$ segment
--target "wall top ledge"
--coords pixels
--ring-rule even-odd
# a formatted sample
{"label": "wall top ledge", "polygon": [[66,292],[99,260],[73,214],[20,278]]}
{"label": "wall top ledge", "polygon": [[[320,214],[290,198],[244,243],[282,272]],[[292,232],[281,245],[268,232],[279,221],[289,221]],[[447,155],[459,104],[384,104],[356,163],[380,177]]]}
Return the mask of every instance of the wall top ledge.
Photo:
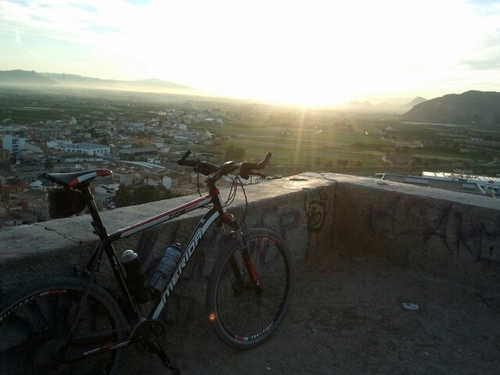
{"label": "wall top ledge", "polygon": [[[74,247],[84,243],[96,241],[97,237],[93,234],[89,215],[80,216],[61,219],[21,226],[0,229],[0,264],[23,258],[30,254],[51,251],[55,248],[61,249]],[[249,204],[290,194],[295,194],[305,189],[312,189],[332,183],[325,179],[319,174],[309,174],[305,176],[298,176],[268,181],[254,185],[244,186]],[[109,211],[100,212],[109,233],[141,221],[188,202],[194,198],[192,195],[135,206],[131,206]],[[230,208],[244,207],[246,201],[240,191]],[[175,220],[203,215],[203,210],[195,210]],[[229,190],[221,189],[224,200]]]}
{"label": "wall top ledge", "polygon": [[[426,198],[443,200],[490,209],[500,209],[500,199],[468,193],[454,192],[436,188],[425,187],[383,180],[376,178],[355,176],[335,173],[320,173],[323,179],[345,184],[351,184],[362,187],[380,190],[398,192],[404,194],[414,195]],[[309,173],[305,173],[302,175],[309,175]]]}
{"label": "wall top ledge", "polygon": [[[500,210],[500,200],[469,194],[452,192],[431,188],[427,188],[372,178],[333,173],[307,172],[301,174],[245,187],[246,194],[250,205],[259,201],[272,199],[279,196],[284,196],[337,183],[346,186],[351,185],[354,191],[360,188],[414,195],[424,198],[446,200],[457,203]],[[0,263],[8,262],[18,257],[24,257],[27,253],[53,250],[57,248],[73,247],[81,243],[95,240],[88,215],[56,220],[24,226],[0,229]],[[104,220],[110,233],[127,226],[143,220],[191,200],[193,195],[136,206],[126,207],[111,211],[102,212]],[[243,194],[239,194],[231,207],[244,207],[245,201]],[[182,217],[200,216],[203,211],[197,210]]]}

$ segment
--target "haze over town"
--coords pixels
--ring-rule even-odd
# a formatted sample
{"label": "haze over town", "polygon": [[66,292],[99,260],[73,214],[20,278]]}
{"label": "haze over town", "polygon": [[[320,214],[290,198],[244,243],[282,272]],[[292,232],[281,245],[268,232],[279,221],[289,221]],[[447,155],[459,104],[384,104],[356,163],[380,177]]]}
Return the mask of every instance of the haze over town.
{"label": "haze over town", "polygon": [[155,78],[189,86],[206,93],[275,102],[309,105],[328,105],[355,101],[401,98],[403,102],[419,96],[429,99],[450,93],[461,93],[468,90],[499,91],[500,76],[500,1],[424,0],[419,2],[384,0],[374,2],[366,0],[343,2],[317,1],[214,1],[96,0],[74,1],[38,0],[22,1],[0,0],[0,70],[34,70],[38,72],[75,74],[105,79],[132,80]]}

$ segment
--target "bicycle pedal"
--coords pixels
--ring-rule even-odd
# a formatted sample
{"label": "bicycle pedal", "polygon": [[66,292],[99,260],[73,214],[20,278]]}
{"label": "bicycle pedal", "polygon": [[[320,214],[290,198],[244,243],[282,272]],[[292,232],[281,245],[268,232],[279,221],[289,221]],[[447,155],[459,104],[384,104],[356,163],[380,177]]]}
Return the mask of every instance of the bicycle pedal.
{"label": "bicycle pedal", "polygon": [[176,365],[172,364],[169,358],[168,358],[159,338],[151,332],[148,332],[145,334],[146,344],[152,351],[152,352],[156,353],[162,362],[166,367],[168,369],[175,375],[180,375],[180,369]]}
{"label": "bicycle pedal", "polygon": [[181,373],[179,368],[178,367],[178,366],[172,364],[166,367],[172,372],[172,374],[176,375],[180,375]]}

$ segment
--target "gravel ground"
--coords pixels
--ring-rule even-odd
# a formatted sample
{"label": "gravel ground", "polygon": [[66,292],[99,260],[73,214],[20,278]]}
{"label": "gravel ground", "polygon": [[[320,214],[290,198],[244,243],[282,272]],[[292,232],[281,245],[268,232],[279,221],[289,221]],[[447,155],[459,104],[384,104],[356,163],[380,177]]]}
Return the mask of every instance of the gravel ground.
{"label": "gravel ground", "polygon": [[[351,374],[454,374],[500,374],[500,293],[480,292],[463,288],[417,274],[381,265],[366,259],[349,260],[331,256],[323,256],[297,266],[297,280],[293,302],[285,320],[269,341],[252,350],[242,351],[227,347],[217,339],[206,322],[201,319],[171,327],[166,343],[169,357],[181,368],[182,374]],[[168,374],[157,357],[139,356],[130,348],[121,374]]]}

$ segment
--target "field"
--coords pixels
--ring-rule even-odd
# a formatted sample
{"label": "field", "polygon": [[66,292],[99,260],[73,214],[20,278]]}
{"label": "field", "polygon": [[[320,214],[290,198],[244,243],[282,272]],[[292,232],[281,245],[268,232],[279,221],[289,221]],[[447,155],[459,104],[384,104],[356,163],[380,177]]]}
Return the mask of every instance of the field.
{"label": "field", "polygon": [[[6,124],[13,123],[41,128],[51,127],[51,121],[77,119],[82,131],[93,134],[93,141],[107,143],[106,139],[97,138],[102,129],[92,128],[93,124],[108,124],[133,139],[158,143],[163,141],[173,151],[181,152],[189,148],[196,152],[216,155],[215,162],[225,162],[226,151],[231,147],[244,149],[244,159],[253,161],[260,160],[268,151],[274,153],[266,173],[277,175],[290,175],[307,171],[326,171],[371,176],[378,172],[390,172],[404,174],[419,174],[424,170],[452,171],[456,169],[467,170],[477,174],[495,175],[500,173],[500,129],[476,126],[401,123],[394,113],[360,113],[329,109],[317,109],[238,102],[224,99],[192,98],[178,96],[127,92],[117,92],[97,90],[49,91],[12,90],[1,89],[0,120]],[[170,131],[169,126],[176,122],[184,122],[190,131],[209,131],[213,136],[213,145],[198,144],[193,142],[178,144],[166,134]],[[163,127],[163,134],[153,131],[132,134],[120,127],[126,122],[149,122],[153,117],[170,125]],[[197,116],[197,121],[185,121],[181,116],[171,120],[166,112]],[[223,119],[222,124],[209,123],[199,119],[200,114],[207,117],[214,116]],[[167,161],[175,161],[175,154]]]}
{"label": "field", "polygon": [[[464,135],[472,131],[466,127],[460,128],[424,127],[420,125],[399,124],[395,119],[383,120],[375,120],[353,115],[333,114],[330,118],[314,121],[314,125],[298,121],[290,123],[285,126],[273,123],[267,114],[248,121],[243,121],[227,125],[212,131],[219,140],[214,147],[222,153],[231,146],[245,149],[245,160],[258,160],[269,151],[274,153],[269,170],[272,174],[289,175],[307,171],[326,171],[371,176],[378,172],[389,172],[405,174],[419,174],[424,170],[452,171],[456,169],[476,169],[478,173],[499,173],[500,170],[496,162],[500,147],[494,146],[485,150],[470,144],[471,136]],[[194,147],[200,151],[214,152],[213,148]],[[497,134],[493,128],[488,134]]]}

